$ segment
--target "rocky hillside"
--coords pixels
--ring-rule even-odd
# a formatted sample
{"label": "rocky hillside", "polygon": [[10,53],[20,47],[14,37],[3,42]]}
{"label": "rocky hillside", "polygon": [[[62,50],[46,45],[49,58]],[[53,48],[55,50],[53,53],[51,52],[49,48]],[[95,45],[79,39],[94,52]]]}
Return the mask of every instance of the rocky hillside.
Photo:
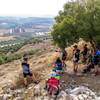
{"label": "rocky hillside", "polygon": [[[0,66],[0,100],[54,100],[54,98],[50,97],[45,89],[44,90],[46,80],[47,80],[50,75],[51,69],[48,68],[48,64],[49,64],[53,63],[58,56],[60,56],[60,53],[54,51],[54,47],[50,45],[47,46],[50,48],[45,47],[41,48],[44,50],[41,50],[37,53],[33,55],[30,59],[31,70],[34,74],[36,78],[39,82],[40,83],[36,85],[29,80],[31,79],[28,79],[29,84],[27,88],[25,88],[23,84],[23,80],[21,64],[21,60],[19,60],[9,63],[5,64]],[[67,66],[65,71],[64,72],[61,76],[60,85],[60,93],[57,98],[57,100],[100,100],[100,95],[99,90],[100,92],[100,85],[99,87],[100,81],[99,82],[100,76],[96,77],[92,75],[81,75],[80,72],[82,70],[83,66],[81,63],[78,74],[80,74],[77,76],[73,75],[72,68],[72,64],[71,59],[70,61],[71,55],[72,47],[68,47],[67,49],[69,56],[68,55],[69,61],[66,61]],[[84,43],[84,41],[82,41],[78,44],[79,46]],[[24,48],[27,48],[25,47],[21,48],[24,52]]]}

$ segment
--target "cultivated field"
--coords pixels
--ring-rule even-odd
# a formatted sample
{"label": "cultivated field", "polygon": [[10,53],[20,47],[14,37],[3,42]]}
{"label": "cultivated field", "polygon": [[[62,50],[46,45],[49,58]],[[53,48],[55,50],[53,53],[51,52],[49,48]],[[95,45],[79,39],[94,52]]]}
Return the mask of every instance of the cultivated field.
{"label": "cultivated field", "polygon": [[0,41],[5,41],[14,40],[16,39],[12,36],[0,36]]}

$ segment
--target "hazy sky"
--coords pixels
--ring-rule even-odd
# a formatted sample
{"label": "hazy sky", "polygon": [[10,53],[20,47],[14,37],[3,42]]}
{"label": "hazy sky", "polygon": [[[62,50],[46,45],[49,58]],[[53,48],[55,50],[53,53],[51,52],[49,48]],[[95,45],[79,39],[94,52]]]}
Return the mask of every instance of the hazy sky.
{"label": "hazy sky", "polygon": [[65,3],[69,0],[0,0],[0,16],[53,16],[57,15],[58,11],[62,9],[64,4]]}

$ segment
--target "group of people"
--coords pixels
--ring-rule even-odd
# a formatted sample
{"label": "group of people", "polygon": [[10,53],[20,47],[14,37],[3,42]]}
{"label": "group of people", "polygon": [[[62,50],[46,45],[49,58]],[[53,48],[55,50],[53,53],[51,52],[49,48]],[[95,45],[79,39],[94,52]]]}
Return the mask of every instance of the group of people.
{"label": "group of people", "polygon": [[[86,73],[91,71],[91,69],[94,69],[95,73],[95,75],[98,75],[98,71],[99,73],[98,69],[100,66],[100,50],[97,48],[95,52],[91,52],[92,50],[87,47],[87,43],[86,45],[85,43],[83,51],[81,52],[76,44],[75,46],[74,44],[73,49],[73,59],[72,57],[73,65],[73,72],[76,73],[77,73],[79,65],[80,57],[82,54],[83,58],[83,63],[85,64],[84,67],[85,65],[83,72],[81,73]],[[49,94],[52,95],[58,95],[59,91],[59,82],[61,74],[64,71],[62,71],[64,67],[65,65],[66,67],[65,61],[67,58],[67,53],[64,48],[63,50],[62,48],[61,55],[61,59],[59,56],[53,64],[52,66],[53,66],[51,70],[52,70],[51,76],[48,79],[46,83],[46,88]],[[30,72],[30,68],[29,68],[30,66],[28,62],[28,58],[26,57],[24,57],[23,60],[22,64],[24,79],[24,83],[26,87],[27,85],[27,76],[30,76],[35,84],[36,83],[37,83],[35,76]]]}
{"label": "group of people", "polygon": [[67,53],[64,48],[61,52],[61,58],[59,57],[57,58],[55,62],[54,62],[52,66],[53,66],[51,70],[52,70],[51,77],[49,78],[48,79],[46,83],[46,88],[48,92],[51,96],[57,96],[59,93],[59,89],[60,91],[59,86],[61,85],[59,85],[62,72],[63,72],[64,66],[66,66],[65,61],[67,57]]}
{"label": "group of people", "polygon": [[96,50],[90,49],[87,47],[87,44],[85,44],[82,52],[79,51],[81,50],[79,50],[77,45],[74,46],[73,53],[73,70],[76,74],[79,66],[80,56],[84,57],[83,58],[83,64],[85,64],[84,67],[84,69],[82,73],[92,72],[91,71],[91,69],[94,69],[95,75],[98,75],[99,74],[100,60],[100,51],[98,47],[97,46]]}
{"label": "group of people", "polygon": [[[38,83],[37,79],[36,79],[34,74],[30,71],[30,65],[28,61],[28,57],[23,57],[23,60],[21,65],[22,65],[23,74],[24,78],[24,85],[27,87],[28,84],[27,77],[28,76],[32,79],[33,83],[37,84]],[[58,57],[55,62],[52,66],[54,66],[52,68],[52,72],[53,72],[50,78],[51,78],[50,80],[49,78],[48,83],[51,81],[52,78],[53,81],[56,81],[53,83],[57,86],[58,89],[58,82],[60,78],[60,72],[62,71],[63,65],[63,64],[59,57]],[[55,84],[55,83],[57,80],[57,84]]]}
{"label": "group of people", "polygon": [[61,59],[58,57],[55,62],[52,66],[53,66],[51,70],[51,72],[52,70],[51,75],[48,79],[46,83],[46,88],[48,92],[51,96],[57,96],[59,93],[59,82],[61,75],[63,67],[63,63]]}

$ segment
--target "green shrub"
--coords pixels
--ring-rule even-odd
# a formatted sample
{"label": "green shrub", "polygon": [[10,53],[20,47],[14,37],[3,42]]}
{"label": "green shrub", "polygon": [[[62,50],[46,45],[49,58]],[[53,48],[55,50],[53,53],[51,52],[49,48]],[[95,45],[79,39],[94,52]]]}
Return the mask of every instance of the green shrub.
{"label": "green shrub", "polygon": [[24,53],[11,54],[10,56],[4,55],[4,54],[0,56],[0,65],[6,63],[11,62],[15,60],[21,59],[24,55],[28,55],[26,56],[30,57],[36,53],[38,53],[39,50],[34,50],[34,51],[22,52]]}
{"label": "green shrub", "polygon": [[5,62],[2,56],[0,56],[0,64],[3,64]]}

